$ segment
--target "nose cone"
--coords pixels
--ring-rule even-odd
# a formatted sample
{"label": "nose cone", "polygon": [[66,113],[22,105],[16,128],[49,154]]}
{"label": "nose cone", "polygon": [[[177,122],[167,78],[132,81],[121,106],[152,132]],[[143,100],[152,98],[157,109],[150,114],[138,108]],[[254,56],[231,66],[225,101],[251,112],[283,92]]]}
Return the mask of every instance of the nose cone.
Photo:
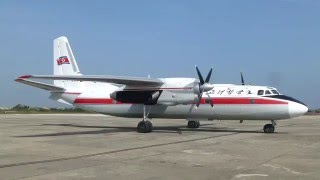
{"label": "nose cone", "polygon": [[291,118],[301,116],[305,114],[308,110],[308,107],[303,104],[295,102],[290,102],[289,105],[289,114]]}

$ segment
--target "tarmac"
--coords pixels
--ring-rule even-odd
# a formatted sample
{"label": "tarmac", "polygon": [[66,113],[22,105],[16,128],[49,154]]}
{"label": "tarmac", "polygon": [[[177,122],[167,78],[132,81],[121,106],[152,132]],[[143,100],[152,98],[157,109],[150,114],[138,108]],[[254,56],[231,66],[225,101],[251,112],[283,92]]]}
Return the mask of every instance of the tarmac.
{"label": "tarmac", "polygon": [[23,179],[27,180],[50,179],[127,179],[135,180],[181,179],[228,179],[232,180],[255,179],[320,179],[320,116],[307,116],[277,122],[275,134],[264,134],[261,127],[269,121],[245,121],[241,124],[237,121],[201,121],[200,129],[187,129],[185,120],[153,119],[154,131],[146,134],[136,133],[136,126],[140,119],[131,119],[97,115],[0,115],[0,179]]}

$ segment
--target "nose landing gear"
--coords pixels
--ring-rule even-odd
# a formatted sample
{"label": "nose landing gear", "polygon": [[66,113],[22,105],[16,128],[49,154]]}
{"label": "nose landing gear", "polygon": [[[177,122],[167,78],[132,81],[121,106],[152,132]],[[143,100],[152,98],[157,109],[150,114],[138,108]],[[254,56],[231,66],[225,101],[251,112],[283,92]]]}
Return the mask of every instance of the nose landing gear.
{"label": "nose landing gear", "polygon": [[274,133],[276,122],[273,120],[271,120],[272,124],[266,124],[263,129],[264,131],[264,133]]}

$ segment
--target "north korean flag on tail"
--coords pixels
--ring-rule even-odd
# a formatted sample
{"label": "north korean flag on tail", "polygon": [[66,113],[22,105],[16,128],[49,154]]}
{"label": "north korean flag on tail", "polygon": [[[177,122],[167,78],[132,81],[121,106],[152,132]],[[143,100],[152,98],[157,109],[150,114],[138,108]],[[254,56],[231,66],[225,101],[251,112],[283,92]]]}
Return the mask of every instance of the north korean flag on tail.
{"label": "north korean flag on tail", "polygon": [[62,56],[57,59],[57,64],[59,65],[66,64],[70,64],[69,60],[67,56]]}

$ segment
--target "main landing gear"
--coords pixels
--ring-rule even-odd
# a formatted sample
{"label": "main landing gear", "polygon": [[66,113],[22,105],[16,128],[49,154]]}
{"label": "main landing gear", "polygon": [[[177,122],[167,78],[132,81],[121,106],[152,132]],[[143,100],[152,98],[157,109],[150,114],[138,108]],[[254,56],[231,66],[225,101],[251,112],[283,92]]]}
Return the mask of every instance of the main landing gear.
{"label": "main landing gear", "polygon": [[150,120],[147,118],[150,112],[150,110],[147,114],[146,111],[146,105],[143,105],[143,120],[138,123],[137,127],[137,131],[140,133],[148,133],[152,132],[153,128],[153,126]]}
{"label": "main landing gear", "polygon": [[200,122],[198,121],[188,121],[188,128],[199,128],[200,126]]}
{"label": "main landing gear", "polygon": [[276,122],[273,120],[271,120],[272,124],[266,124],[263,129],[264,131],[264,133],[274,133]]}

